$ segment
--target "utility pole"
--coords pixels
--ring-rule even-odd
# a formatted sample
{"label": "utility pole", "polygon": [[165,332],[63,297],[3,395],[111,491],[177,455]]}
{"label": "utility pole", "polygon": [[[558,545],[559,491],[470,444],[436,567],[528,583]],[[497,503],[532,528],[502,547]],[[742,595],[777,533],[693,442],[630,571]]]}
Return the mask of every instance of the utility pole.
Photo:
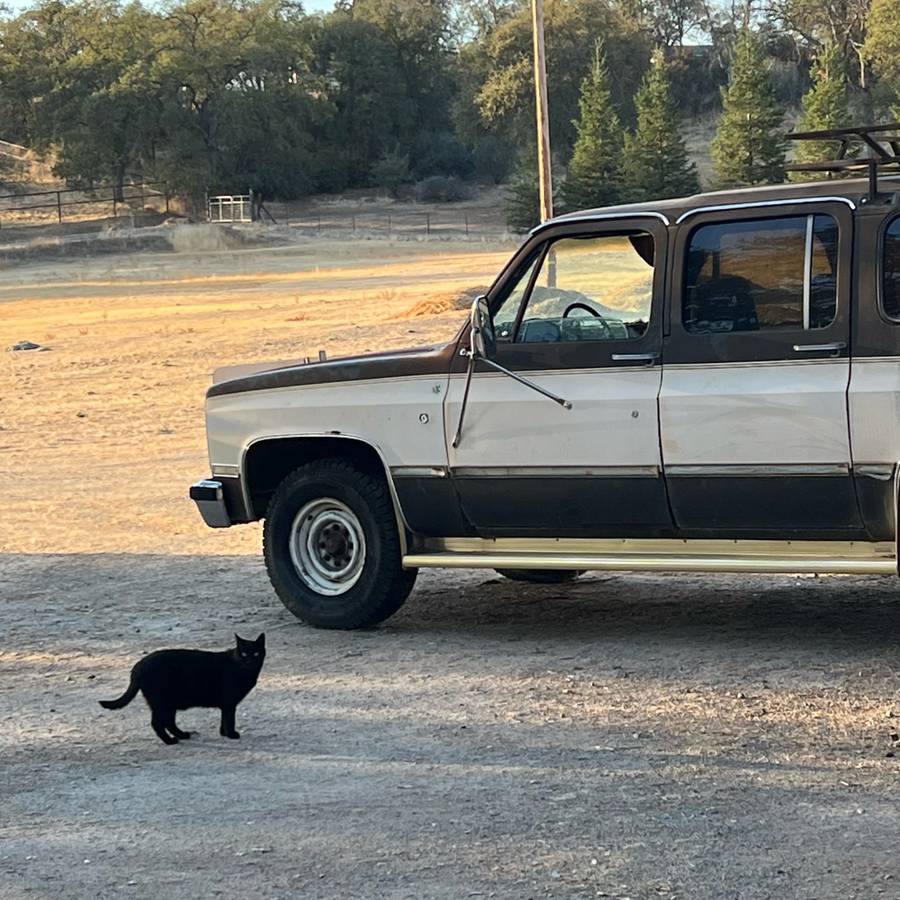
{"label": "utility pole", "polygon": [[544,38],[543,0],[532,0],[534,59],[534,74],[535,86],[540,206],[541,220],[545,221],[553,217],[553,198],[550,153],[550,143]]}

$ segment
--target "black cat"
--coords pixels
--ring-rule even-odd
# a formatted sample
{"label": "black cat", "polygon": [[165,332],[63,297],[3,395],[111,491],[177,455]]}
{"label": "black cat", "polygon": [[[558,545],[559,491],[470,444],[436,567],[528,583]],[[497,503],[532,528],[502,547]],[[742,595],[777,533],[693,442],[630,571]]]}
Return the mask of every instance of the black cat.
{"label": "black cat", "polygon": [[141,690],[151,710],[151,726],[162,741],[169,745],[191,737],[191,733],[178,728],[175,721],[176,711],[197,707],[219,708],[221,712],[220,735],[236,740],[241,736],[235,729],[235,712],[237,706],[256,684],[265,656],[265,635],[261,633],[255,641],[246,640],[235,634],[236,648],[226,651],[216,652],[188,649],[171,649],[154,652],[139,660],[132,669],[130,683],[124,694],[116,700],[98,702],[106,709],[124,708]]}

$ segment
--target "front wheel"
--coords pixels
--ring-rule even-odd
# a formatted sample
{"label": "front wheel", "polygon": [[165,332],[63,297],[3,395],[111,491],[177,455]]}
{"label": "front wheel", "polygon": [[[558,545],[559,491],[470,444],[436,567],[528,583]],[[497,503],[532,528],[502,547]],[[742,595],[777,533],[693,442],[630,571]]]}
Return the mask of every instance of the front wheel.
{"label": "front wheel", "polygon": [[531,569],[496,569],[497,573],[510,580],[538,584],[558,584],[572,582],[582,575],[583,571],[577,570]]}
{"label": "front wheel", "polygon": [[355,629],[375,625],[386,619],[401,607],[414,586],[417,570],[403,570],[397,522],[386,482],[339,459],[317,461],[298,468],[279,485],[269,504],[264,529],[264,555],[269,576],[278,595],[288,610],[301,620],[318,628]]}

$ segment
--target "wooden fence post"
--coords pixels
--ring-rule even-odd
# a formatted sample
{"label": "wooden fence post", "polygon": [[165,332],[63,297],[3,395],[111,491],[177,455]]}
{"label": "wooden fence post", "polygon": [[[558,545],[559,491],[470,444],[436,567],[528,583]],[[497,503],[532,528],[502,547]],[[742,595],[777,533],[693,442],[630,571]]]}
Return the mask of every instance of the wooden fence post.
{"label": "wooden fence post", "polygon": [[57,190],[56,195],[57,202],[58,222],[61,223],[62,221],[62,213],[61,192]]}

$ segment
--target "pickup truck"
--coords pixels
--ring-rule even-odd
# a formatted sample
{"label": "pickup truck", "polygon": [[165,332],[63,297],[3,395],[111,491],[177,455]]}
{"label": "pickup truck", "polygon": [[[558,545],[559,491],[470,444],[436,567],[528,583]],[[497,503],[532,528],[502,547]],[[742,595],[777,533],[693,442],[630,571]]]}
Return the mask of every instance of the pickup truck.
{"label": "pickup truck", "polygon": [[486,567],[525,581],[568,580],[587,570],[897,574],[898,460],[900,456],[900,179],[884,176],[877,191],[864,179],[788,184],[579,212],[552,219],[533,229],[448,345],[218,373],[205,401],[211,475],[190,489],[207,524],[220,528],[264,519],[264,554],[272,584],[289,611],[318,627],[357,628],[381,622],[402,606],[423,567]]}

